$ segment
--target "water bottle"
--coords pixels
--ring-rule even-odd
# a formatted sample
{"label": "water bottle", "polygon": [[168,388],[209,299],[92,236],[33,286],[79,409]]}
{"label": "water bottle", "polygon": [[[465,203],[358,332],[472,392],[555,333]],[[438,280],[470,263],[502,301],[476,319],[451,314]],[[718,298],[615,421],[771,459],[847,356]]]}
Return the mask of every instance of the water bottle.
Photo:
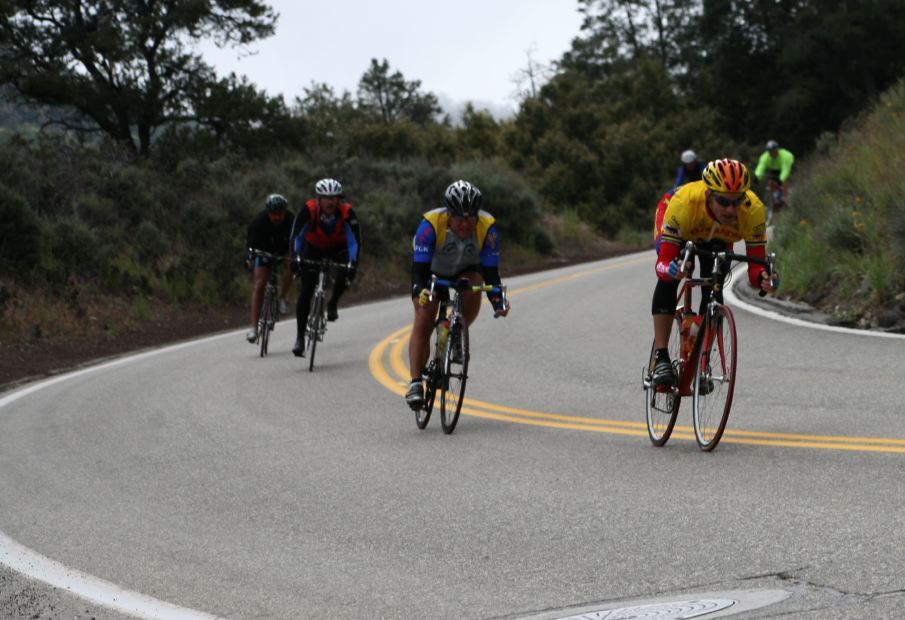
{"label": "water bottle", "polygon": [[690,358],[698,330],[700,319],[694,312],[683,315],[680,331],[681,337],[680,352],[681,358],[686,360]]}
{"label": "water bottle", "polygon": [[437,347],[438,354],[442,354],[445,350],[446,345],[449,332],[449,320],[447,319],[440,325],[438,330]]}

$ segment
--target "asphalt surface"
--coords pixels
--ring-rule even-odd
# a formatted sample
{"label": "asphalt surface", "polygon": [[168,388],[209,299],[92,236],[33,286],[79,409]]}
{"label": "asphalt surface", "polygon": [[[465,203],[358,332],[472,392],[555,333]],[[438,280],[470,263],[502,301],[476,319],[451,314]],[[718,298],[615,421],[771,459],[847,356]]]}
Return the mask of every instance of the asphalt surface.
{"label": "asphalt surface", "polygon": [[[434,420],[421,432],[400,397],[398,349],[388,337],[411,322],[410,301],[397,299],[343,310],[317,354],[315,373],[291,354],[293,324],[279,323],[266,360],[236,332],[80,375],[7,403],[0,412],[0,533],[67,568],[177,607],[232,618],[516,618],[607,602],[731,590],[787,590],[787,600],[734,617],[846,618],[900,617],[905,604],[905,571],[902,567],[905,442],[899,393],[905,341],[824,332],[788,325],[736,309],[739,338],[739,377],[727,436],[710,455],[678,436],[662,449],[651,447],[643,427],[641,371],[649,352],[653,253],[510,279],[512,311],[507,319],[492,320],[486,306],[471,332],[472,358],[467,396],[498,407],[475,405],[448,437]],[[0,617],[120,618],[120,613],[5,568],[0,573]],[[680,413],[679,426],[690,426],[689,401]]]}

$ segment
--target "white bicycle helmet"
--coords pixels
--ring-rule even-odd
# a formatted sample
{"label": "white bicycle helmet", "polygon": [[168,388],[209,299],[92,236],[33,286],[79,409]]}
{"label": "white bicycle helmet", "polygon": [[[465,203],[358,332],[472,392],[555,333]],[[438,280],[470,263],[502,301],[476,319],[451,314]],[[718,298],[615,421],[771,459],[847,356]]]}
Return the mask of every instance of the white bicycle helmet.
{"label": "white bicycle helmet", "polygon": [[688,164],[697,161],[697,156],[695,152],[691,150],[685,150],[681,155],[681,159],[682,163]]}
{"label": "white bicycle helmet", "polygon": [[453,215],[463,217],[476,216],[481,208],[482,199],[482,195],[479,189],[467,181],[459,180],[449,185],[446,190],[444,198],[445,204],[449,212]]}
{"label": "white bicycle helmet", "polygon": [[317,196],[329,197],[338,196],[342,196],[343,190],[342,185],[337,180],[330,178],[325,178],[318,181],[315,186],[315,192]]}
{"label": "white bicycle helmet", "polygon": [[286,198],[279,194],[270,194],[265,201],[265,206],[267,211],[276,212],[285,211],[288,207],[288,202]]}

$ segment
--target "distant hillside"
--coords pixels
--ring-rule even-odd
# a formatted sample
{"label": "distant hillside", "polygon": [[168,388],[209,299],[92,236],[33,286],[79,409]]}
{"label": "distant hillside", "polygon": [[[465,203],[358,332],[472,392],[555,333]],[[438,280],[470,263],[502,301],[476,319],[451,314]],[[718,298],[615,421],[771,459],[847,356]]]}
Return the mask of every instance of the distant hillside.
{"label": "distant hillside", "polygon": [[840,323],[905,332],[905,174],[905,81],[900,81],[881,97],[869,111],[851,123],[837,136],[827,134],[818,141],[817,153],[794,172],[789,211],[781,213],[776,225],[777,235],[776,246],[780,259],[783,293],[808,302],[835,317]]}

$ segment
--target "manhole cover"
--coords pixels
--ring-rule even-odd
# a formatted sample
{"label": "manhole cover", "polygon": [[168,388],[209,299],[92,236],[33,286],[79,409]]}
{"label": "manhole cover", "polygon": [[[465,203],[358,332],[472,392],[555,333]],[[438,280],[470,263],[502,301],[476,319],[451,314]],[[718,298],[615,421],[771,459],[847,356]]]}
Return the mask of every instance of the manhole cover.
{"label": "manhole cover", "polygon": [[675,601],[640,605],[588,612],[560,618],[556,620],[629,620],[641,618],[653,618],[665,620],[682,620],[694,618],[726,609],[735,605],[738,601],[730,599],[695,599],[691,600]]}
{"label": "manhole cover", "polygon": [[791,593],[784,590],[742,590],[738,591],[712,592],[690,595],[629,600],[616,603],[611,602],[579,607],[569,607],[536,615],[524,617],[520,620],[632,620],[636,619],[681,620],[696,618],[712,618],[728,616],[777,603],[789,597]]}

